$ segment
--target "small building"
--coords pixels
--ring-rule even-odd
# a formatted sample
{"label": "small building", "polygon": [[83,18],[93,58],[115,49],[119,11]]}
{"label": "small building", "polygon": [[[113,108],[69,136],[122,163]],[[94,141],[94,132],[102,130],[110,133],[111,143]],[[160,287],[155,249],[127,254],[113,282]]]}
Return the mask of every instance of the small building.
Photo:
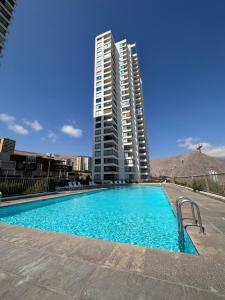
{"label": "small building", "polygon": [[46,176],[53,177],[51,176],[58,177],[68,177],[68,173],[73,169],[67,164],[65,160],[60,160],[53,157],[48,157],[47,155],[30,152],[20,151],[15,151],[15,153],[11,155],[11,160],[16,162],[16,175],[23,177],[39,177]]}
{"label": "small building", "polygon": [[10,159],[10,157],[14,152],[16,143],[17,142],[8,138],[0,138],[0,176],[8,176],[15,175],[15,171],[16,163]]}

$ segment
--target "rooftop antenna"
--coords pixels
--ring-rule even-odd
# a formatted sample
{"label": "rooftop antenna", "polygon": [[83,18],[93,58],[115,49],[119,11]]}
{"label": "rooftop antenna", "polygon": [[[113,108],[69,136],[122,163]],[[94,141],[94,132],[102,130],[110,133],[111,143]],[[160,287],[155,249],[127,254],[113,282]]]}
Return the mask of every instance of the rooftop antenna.
{"label": "rooftop antenna", "polygon": [[201,148],[202,150],[203,145],[199,144],[201,145],[198,145],[196,149],[198,150],[196,151],[200,151],[198,152],[202,153]]}

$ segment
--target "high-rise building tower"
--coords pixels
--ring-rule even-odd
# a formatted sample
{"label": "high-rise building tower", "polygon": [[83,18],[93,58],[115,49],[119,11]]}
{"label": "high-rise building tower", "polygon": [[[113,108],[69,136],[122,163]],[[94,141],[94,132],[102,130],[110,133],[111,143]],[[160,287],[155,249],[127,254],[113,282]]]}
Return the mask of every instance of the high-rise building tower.
{"label": "high-rise building tower", "polygon": [[9,27],[13,13],[15,7],[16,1],[17,0],[0,0],[0,57],[2,54],[3,48],[5,43],[6,37]]}
{"label": "high-rise building tower", "polygon": [[93,169],[92,167],[93,179],[96,182],[106,182],[119,180],[136,181],[141,181],[149,178],[148,151],[144,113],[144,109],[142,83],[137,53],[136,52],[135,44],[129,45],[126,40],[115,43],[111,31],[108,31],[96,37],[95,44],[95,67],[94,90],[94,112],[93,110],[94,124],[93,157]]}

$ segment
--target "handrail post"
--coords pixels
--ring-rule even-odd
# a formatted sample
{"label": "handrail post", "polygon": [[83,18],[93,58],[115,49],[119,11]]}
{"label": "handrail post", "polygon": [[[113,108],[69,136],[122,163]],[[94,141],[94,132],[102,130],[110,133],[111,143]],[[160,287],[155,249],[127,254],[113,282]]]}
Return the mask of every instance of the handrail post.
{"label": "handrail post", "polygon": [[[184,219],[182,213],[182,205],[184,205],[186,203],[190,204],[192,213],[192,225],[186,225],[185,228],[188,226],[198,226],[200,229],[200,233],[204,233],[204,228],[202,224],[202,221],[199,207],[196,202],[195,202],[187,197],[180,197],[176,199],[177,220],[178,224],[179,246],[181,251],[184,252],[185,243],[184,234],[184,230],[183,221]],[[196,217],[195,208],[197,213],[197,219]]]}
{"label": "handrail post", "polygon": [[197,220],[195,214],[194,205],[191,201],[191,207],[193,220],[193,224],[197,224]]}

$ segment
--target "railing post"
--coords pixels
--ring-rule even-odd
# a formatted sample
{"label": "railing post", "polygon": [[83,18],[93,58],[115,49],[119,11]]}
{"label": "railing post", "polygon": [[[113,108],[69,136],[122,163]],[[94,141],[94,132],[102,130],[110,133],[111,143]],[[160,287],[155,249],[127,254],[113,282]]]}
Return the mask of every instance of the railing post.
{"label": "railing post", "polygon": [[210,191],[209,187],[208,182],[206,174],[204,177],[206,186],[206,191],[209,192],[210,192]]}

